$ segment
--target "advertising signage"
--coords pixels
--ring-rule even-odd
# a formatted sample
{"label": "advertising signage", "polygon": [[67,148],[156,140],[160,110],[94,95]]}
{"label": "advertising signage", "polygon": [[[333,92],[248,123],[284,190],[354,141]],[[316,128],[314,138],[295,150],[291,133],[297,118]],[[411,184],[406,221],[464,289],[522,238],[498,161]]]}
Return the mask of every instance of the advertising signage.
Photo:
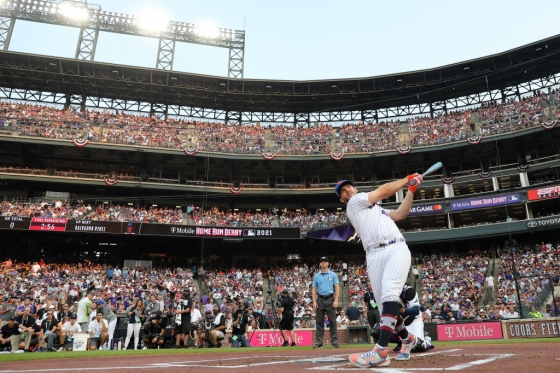
{"label": "advertising signage", "polygon": [[472,209],[504,205],[517,203],[521,202],[521,198],[519,193],[512,193],[508,194],[494,196],[489,196],[477,198],[460,200],[451,202],[450,207],[451,211],[455,211]]}
{"label": "advertising signage", "polygon": [[548,217],[537,219],[528,220],[527,223],[527,227],[530,229],[552,226],[560,224],[560,217],[556,216],[557,217]]}
{"label": "advertising signage", "polygon": [[438,340],[451,341],[473,340],[492,339],[502,339],[503,337],[501,323],[499,322],[478,322],[476,323],[464,323],[442,324],[438,324],[437,327]]}
{"label": "advertising signage", "polygon": [[63,218],[31,218],[4,216],[0,216],[0,229],[32,230],[50,232],[76,232],[100,234],[127,234],[196,237],[230,238],[243,239],[301,239],[300,228],[271,228],[199,226],[174,225],[168,224],[134,223],[105,221],[71,220]]}
{"label": "advertising signage", "polygon": [[442,213],[446,211],[445,205],[443,204],[424,204],[426,205],[421,205],[413,206],[410,210],[409,216],[414,215],[433,214]]}
{"label": "advertising signage", "polygon": [[543,338],[558,338],[560,335],[560,318],[547,318],[537,320],[533,319],[525,320],[508,320],[504,322],[504,331],[506,339],[520,339]]}
{"label": "advertising signage", "polygon": [[528,190],[527,194],[530,201],[551,198],[555,198],[560,197],[560,185],[548,187],[545,188]]}
{"label": "advertising signage", "polygon": [[182,225],[154,224],[143,224],[141,228],[140,234],[147,235],[181,236],[192,237],[238,238],[239,239],[299,239],[301,236],[299,228],[281,228],[227,227],[188,226]]}

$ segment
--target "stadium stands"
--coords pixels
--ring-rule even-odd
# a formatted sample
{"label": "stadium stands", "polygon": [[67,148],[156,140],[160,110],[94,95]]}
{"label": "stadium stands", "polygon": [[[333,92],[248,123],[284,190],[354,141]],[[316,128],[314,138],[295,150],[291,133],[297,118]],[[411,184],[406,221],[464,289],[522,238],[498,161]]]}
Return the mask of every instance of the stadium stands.
{"label": "stadium stands", "polygon": [[[399,145],[400,122],[396,121],[373,124],[347,123],[335,128],[330,125],[320,124],[306,128],[282,126],[267,127],[261,124],[233,125],[172,119],[162,120],[129,114],[91,111],[77,112],[39,105],[3,102],[0,106],[3,122],[0,128],[16,136],[23,136],[70,140],[80,138],[99,143],[129,145],[177,149],[185,148],[225,153],[248,154],[267,152],[298,155],[313,154],[328,154],[332,152],[354,153],[396,149]],[[542,108],[558,101],[557,92],[550,95],[539,94],[516,101],[511,101],[501,104],[489,104],[479,108],[439,116],[434,118],[422,117],[409,119],[409,139],[412,146],[434,145],[464,140],[473,134],[470,127],[472,113],[477,112],[480,117],[480,134],[484,136],[538,126],[543,121]],[[272,146],[266,146],[266,131],[270,131]]]}

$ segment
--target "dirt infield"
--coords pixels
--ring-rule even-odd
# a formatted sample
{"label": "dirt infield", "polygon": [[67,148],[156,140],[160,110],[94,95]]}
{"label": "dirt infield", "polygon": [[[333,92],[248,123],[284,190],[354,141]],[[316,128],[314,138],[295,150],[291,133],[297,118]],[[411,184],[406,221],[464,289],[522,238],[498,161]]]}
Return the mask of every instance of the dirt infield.
{"label": "dirt infield", "polygon": [[[349,371],[360,370],[346,361],[348,353],[359,352],[354,348],[347,347],[338,349],[300,350],[275,348],[268,351],[251,351],[247,349],[236,349],[210,350],[195,354],[187,350],[174,354],[156,355],[106,356],[99,358],[92,352],[92,357],[80,358],[5,362],[0,364],[0,373],[53,372],[81,372],[118,371],[125,372],[136,369],[142,372],[188,372],[203,369],[204,373],[229,371],[234,372],[258,371],[274,373],[312,371]],[[370,368],[369,371],[390,372],[444,371],[480,372],[489,373],[493,372],[524,373],[528,371],[537,372],[551,372],[560,371],[560,349],[558,343],[533,343],[523,344],[478,345],[474,344],[448,347],[439,347],[424,354],[413,354],[409,361],[403,362],[393,360],[390,366],[385,368]]]}

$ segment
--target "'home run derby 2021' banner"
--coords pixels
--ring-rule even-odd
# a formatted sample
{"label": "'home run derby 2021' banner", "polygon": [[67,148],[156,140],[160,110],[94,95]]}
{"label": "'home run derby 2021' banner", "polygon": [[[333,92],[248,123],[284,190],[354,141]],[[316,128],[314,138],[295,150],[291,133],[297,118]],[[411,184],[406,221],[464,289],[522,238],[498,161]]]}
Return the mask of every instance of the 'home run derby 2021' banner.
{"label": "'home run derby 2021' banner", "polygon": [[496,196],[491,196],[469,199],[454,201],[450,203],[450,207],[451,211],[464,210],[496,206],[517,203],[521,202],[521,198],[519,193],[512,193]]}

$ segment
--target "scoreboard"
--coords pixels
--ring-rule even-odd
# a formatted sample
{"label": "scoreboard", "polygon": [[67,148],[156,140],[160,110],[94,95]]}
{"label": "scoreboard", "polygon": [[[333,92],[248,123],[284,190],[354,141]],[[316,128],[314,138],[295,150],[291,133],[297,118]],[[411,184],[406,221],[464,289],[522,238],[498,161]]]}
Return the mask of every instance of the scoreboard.
{"label": "scoreboard", "polygon": [[0,216],[0,229],[15,230],[24,230],[50,232],[74,232],[108,234],[127,234],[159,236],[204,237],[222,238],[259,239],[301,239],[301,233],[300,228],[273,228],[239,227],[207,226],[194,226],[170,224],[138,223],[103,221],[77,220],[62,218],[51,218],[35,217],[31,218],[11,216]]}

